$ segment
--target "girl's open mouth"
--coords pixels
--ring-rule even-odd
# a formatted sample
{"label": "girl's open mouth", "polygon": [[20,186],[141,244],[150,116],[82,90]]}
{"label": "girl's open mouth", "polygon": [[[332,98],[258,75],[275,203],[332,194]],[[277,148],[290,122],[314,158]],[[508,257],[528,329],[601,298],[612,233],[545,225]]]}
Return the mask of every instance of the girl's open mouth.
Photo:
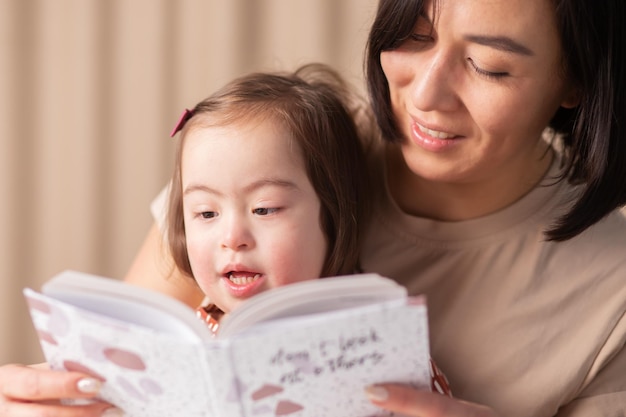
{"label": "girl's open mouth", "polygon": [[257,273],[237,272],[232,271],[227,274],[227,278],[235,285],[243,285],[251,283],[261,277],[261,274]]}
{"label": "girl's open mouth", "polygon": [[262,292],[266,279],[265,275],[256,272],[244,271],[231,271],[223,275],[223,279],[222,282],[231,296],[238,298],[248,298],[260,292]]}

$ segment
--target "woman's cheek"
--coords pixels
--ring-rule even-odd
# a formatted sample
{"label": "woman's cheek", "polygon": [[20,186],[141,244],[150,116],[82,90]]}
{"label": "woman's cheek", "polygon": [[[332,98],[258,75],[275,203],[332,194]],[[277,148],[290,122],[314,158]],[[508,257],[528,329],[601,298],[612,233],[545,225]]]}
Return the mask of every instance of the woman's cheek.
{"label": "woman's cheek", "polygon": [[413,65],[409,58],[410,56],[408,53],[399,51],[387,51],[381,53],[380,58],[381,66],[389,84],[390,88],[393,93],[393,88],[410,84],[412,81],[414,76]]}
{"label": "woman's cheek", "polygon": [[504,95],[500,92],[489,91],[488,87],[474,90],[470,97],[465,97],[464,103],[474,124],[485,134],[497,136],[501,133],[511,130],[518,122],[520,114],[519,109],[524,108],[514,104]]}

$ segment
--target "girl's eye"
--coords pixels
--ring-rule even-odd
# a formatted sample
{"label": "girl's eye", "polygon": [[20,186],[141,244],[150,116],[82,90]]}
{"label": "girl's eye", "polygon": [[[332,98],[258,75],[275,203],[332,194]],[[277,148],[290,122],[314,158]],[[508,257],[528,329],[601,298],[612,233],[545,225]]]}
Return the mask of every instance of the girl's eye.
{"label": "girl's eye", "polygon": [[253,214],[259,215],[260,216],[264,216],[275,213],[276,212],[280,209],[276,208],[257,208],[252,210]]}
{"label": "girl's eye", "polygon": [[217,213],[212,211],[203,211],[205,212],[201,212],[200,215],[203,219],[209,219],[213,218],[217,216]]}
{"label": "girl's eye", "polygon": [[509,75],[507,72],[495,72],[487,71],[477,66],[471,58],[467,58],[467,59],[470,64],[472,69],[478,74],[489,79],[493,79],[496,80],[501,79]]}

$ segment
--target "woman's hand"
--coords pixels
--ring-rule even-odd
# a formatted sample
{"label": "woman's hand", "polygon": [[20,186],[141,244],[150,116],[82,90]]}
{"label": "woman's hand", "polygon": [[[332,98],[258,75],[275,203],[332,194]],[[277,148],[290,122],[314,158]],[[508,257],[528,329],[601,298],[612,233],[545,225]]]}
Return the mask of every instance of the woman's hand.
{"label": "woman's hand", "polygon": [[372,386],[366,388],[366,392],[372,403],[382,408],[389,410],[394,411],[406,416],[423,417],[497,417],[496,413],[488,407],[463,401],[433,392],[416,390],[408,386],[395,384],[381,384]]}
{"label": "woman's hand", "polygon": [[87,375],[75,372],[61,372],[49,370],[47,364],[27,366],[10,364],[8,365],[0,366],[0,417],[54,416],[59,417],[103,417],[123,416],[121,411],[107,403],[85,401],[85,405],[62,405],[59,399],[93,399],[97,394],[101,385],[100,381]]}

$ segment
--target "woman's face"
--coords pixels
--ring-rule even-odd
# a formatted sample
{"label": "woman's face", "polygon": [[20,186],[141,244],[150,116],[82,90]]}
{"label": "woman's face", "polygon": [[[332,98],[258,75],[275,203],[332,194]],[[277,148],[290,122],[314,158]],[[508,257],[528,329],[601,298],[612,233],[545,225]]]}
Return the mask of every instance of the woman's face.
{"label": "woman's face", "polygon": [[540,140],[541,134],[559,106],[570,107],[577,104],[574,90],[564,81],[559,34],[556,27],[554,6],[547,0],[440,0],[436,16],[429,1],[415,24],[413,35],[398,48],[381,54],[381,64],[389,85],[391,103],[397,125],[403,135],[401,147],[404,158],[410,170],[423,180],[439,183],[485,184],[496,180],[501,184],[526,178],[537,165],[545,149]]}

